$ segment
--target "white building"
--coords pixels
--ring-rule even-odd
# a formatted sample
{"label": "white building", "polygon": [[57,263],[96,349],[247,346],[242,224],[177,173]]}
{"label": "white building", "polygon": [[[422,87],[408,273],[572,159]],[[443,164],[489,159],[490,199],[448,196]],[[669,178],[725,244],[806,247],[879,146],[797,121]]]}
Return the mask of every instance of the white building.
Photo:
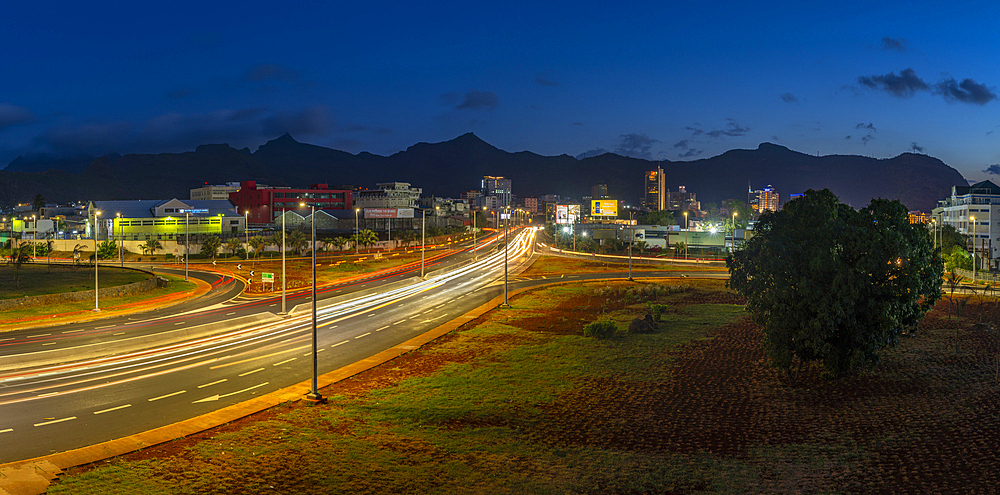
{"label": "white building", "polygon": [[377,189],[357,191],[354,200],[354,206],[360,208],[413,208],[417,206],[422,192],[422,188],[412,188],[410,183],[399,182],[376,183]]}
{"label": "white building", "polygon": [[[207,183],[202,187],[190,190],[190,200],[229,200],[229,193],[239,191],[240,187],[240,182],[229,182],[224,185],[208,185]],[[265,186],[257,186],[264,188]]]}
{"label": "white building", "polygon": [[[988,180],[968,186],[953,186],[951,196],[939,202],[933,213],[934,220],[942,225],[951,225],[959,232],[969,236],[970,243],[974,244],[977,255],[992,260],[1000,257],[1000,187]],[[983,267],[990,266],[984,262]]]}

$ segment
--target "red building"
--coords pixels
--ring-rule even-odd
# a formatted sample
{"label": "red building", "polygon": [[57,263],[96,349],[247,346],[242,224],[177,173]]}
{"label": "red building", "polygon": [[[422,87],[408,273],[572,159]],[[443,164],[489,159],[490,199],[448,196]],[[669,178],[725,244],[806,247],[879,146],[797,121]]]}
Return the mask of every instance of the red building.
{"label": "red building", "polygon": [[[309,206],[314,205],[317,210],[353,210],[353,199],[351,190],[330,189],[328,184],[313,184],[307,189],[276,188],[264,186],[258,188],[255,181],[241,181],[239,190],[229,194],[229,199],[237,208],[237,212],[242,215],[248,212],[248,224],[271,224],[283,211],[294,210],[304,215],[308,215]],[[299,203],[305,203],[306,207],[301,207]]]}

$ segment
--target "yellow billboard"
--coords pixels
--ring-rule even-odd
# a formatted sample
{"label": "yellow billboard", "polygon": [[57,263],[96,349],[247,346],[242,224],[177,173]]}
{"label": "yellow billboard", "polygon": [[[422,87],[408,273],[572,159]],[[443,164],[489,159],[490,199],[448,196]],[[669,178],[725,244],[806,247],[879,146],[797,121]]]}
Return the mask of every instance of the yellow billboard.
{"label": "yellow billboard", "polygon": [[617,207],[617,200],[608,200],[592,200],[592,204],[591,211],[593,216],[605,216],[616,217],[618,216]]}

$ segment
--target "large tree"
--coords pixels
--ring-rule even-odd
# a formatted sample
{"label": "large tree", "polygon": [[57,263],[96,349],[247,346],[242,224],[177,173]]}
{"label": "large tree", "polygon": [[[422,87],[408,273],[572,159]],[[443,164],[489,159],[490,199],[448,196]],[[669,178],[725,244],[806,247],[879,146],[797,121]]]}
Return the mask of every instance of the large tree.
{"label": "large tree", "polygon": [[754,235],[727,258],[730,275],[729,286],[747,299],[747,308],[764,331],[764,345],[773,366],[786,371],[791,381],[793,364],[820,360],[828,375],[835,377],[878,360],[879,350],[895,346],[903,330],[914,326],[939,297],[943,269],[941,257],[935,252],[923,226],[909,224],[906,208],[897,201],[877,199],[859,212],[840,202],[833,193],[825,189],[821,191],[808,190],[804,197],[787,202],[781,212],[762,214],[755,227]]}

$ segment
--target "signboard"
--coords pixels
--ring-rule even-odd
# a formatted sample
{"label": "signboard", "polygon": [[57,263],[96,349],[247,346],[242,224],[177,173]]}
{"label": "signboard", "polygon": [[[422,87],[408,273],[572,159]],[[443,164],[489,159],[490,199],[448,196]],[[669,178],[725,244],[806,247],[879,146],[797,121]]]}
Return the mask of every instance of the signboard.
{"label": "signboard", "polygon": [[556,205],[556,224],[572,224],[576,223],[580,216],[580,205]]}
{"label": "signboard", "polygon": [[364,208],[364,219],[381,219],[404,218],[414,218],[414,210],[411,208]]}
{"label": "signboard", "polygon": [[274,281],[274,275],[275,274],[271,273],[262,272],[261,277],[262,275],[262,282],[268,282],[273,283]]}
{"label": "signboard", "polygon": [[597,216],[612,216],[617,217],[618,214],[617,209],[617,200],[592,200],[591,209],[592,215]]}
{"label": "signboard", "polygon": [[179,212],[182,213],[208,213],[208,209],[180,209]]}

